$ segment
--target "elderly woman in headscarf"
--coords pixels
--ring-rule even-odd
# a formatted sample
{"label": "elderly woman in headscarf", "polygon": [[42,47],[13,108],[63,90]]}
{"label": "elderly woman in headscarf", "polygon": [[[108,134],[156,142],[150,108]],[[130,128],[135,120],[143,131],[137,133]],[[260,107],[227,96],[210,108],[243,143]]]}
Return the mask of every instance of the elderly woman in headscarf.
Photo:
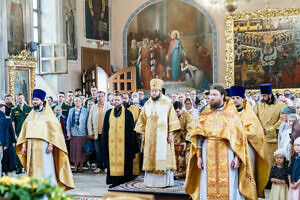
{"label": "elderly woman in headscarf", "polygon": [[86,142],[87,134],[87,121],[89,112],[88,109],[84,108],[82,100],[79,96],[74,99],[75,107],[70,109],[68,118],[67,123],[67,135],[70,140],[70,158],[71,162],[74,162],[75,170],[74,168],[74,173],[78,172],[78,163],[80,163],[80,173],[83,173],[83,164],[86,160],[86,154],[84,150],[83,146]]}

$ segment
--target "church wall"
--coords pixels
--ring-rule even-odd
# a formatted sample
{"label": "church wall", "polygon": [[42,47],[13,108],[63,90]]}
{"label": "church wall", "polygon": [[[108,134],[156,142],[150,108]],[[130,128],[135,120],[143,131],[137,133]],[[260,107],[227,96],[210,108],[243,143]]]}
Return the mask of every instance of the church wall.
{"label": "church wall", "polygon": [[[5,69],[4,58],[5,60],[4,51],[4,31],[0,31],[0,97],[2,98],[5,93],[5,84],[6,78],[5,73]],[[4,2],[3,0],[0,4],[0,30],[5,30],[4,27],[3,21],[4,21],[3,17],[4,13],[5,13],[3,7],[4,9]]]}
{"label": "church wall", "polygon": [[[111,50],[111,64],[119,67],[120,68],[124,67],[123,64],[123,33],[126,22],[135,10],[139,8],[144,3],[149,1],[147,0],[111,0],[110,11],[110,43],[101,48],[104,49]],[[85,36],[84,0],[76,0],[77,12],[77,18],[78,58],[74,61],[68,61],[68,74],[57,75],[57,90],[67,91],[81,86],[81,47],[97,48],[96,44],[87,43]],[[217,27],[218,35],[218,82],[224,82],[224,75],[226,71],[225,66],[225,40],[224,29],[225,25],[224,21],[225,15],[225,8],[221,5],[213,5],[207,2],[209,0],[194,0],[196,2],[201,5],[204,9],[208,11],[213,18]],[[239,3],[239,7],[236,11],[242,11],[260,9],[266,8],[263,0],[241,0]],[[277,8],[300,7],[300,0],[285,0],[284,2],[281,0],[271,0],[270,8]],[[4,69],[3,54],[5,58],[8,56],[7,52],[6,31],[0,34],[0,73]],[[58,22],[62,18],[58,12],[57,14],[58,26],[55,33],[59,33],[55,39],[57,42],[61,42],[62,38],[62,21]],[[4,93],[5,87],[3,75],[0,75],[1,78],[0,83],[0,95]],[[3,16],[0,16],[2,25],[4,30],[6,29],[5,22],[5,12],[0,12]],[[1,9],[5,9],[5,1],[1,1]],[[61,3],[57,3],[59,10],[63,10]],[[136,19],[134,27],[137,27],[139,22]],[[209,50],[212,50],[212,47],[208,47]],[[54,0],[52,1],[61,2],[58,0]],[[30,41],[31,37],[26,39]],[[186,0],[192,2],[193,0]]]}
{"label": "church wall", "polygon": [[[93,44],[86,41],[85,34],[85,16],[84,9],[85,11],[84,5],[85,1],[83,0],[76,0],[77,9],[76,7],[77,15],[77,25],[78,51],[78,57],[76,61],[68,61],[68,74],[65,74],[59,75],[59,79],[60,83],[59,90],[64,91],[74,90],[76,88],[80,88],[81,86],[81,47],[96,48],[97,48],[96,44]],[[102,49],[110,50],[110,45],[105,45]]]}
{"label": "church wall", "polygon": [[[140,7],[144,3],[149,1],[147,0],[136,0],[134,1],[130,0],[130,5],[128,0],[113,0],[112,5],[112,17],[111,21],[112,31],[111,35],[112,43],[112,50],[111,59],[112,63],[122,68],[123,58],[123,31],[126,23],[129,18],[134,11]],[[194,0],[198,3],[210,13],[214,20],[218,31],[218,82],[223,83],[225,82],[225,76],[226,71],[225,66],[225,35],[224,36],[225,28],[225,23],[224,19],[226,14],[223,5],[213,5],[203,0]],[[236,11],[244,11],[260,9],[265,9],[265,1],[261,0],[244,0],[239,2],[239,7]],[[296,0],[287,0],[283,2],[282,0],[271,0],[270,8],[279,8],[300,7],[300,1]]]}

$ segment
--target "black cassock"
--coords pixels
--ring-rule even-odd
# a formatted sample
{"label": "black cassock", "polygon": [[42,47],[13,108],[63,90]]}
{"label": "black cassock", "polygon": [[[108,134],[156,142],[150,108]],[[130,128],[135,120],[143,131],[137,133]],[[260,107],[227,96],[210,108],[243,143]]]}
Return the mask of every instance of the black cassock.
{"label": "black cassock", "polygon": [[6,118],[7,123],[8,127],[8,139],[7,137],[8,143],[8,147],[7,149],[3,151],[3,158],[1,162],[2,162],[2,172],[6,173],[11,172],[13,172],[15,169],[15,163],[16,155],[15,146],[11,145],[14,143],[16,144],[15,133],[13,128],[11,119],[10,118]]}
{"label": "black cassock", "polygon": [[[133,159],[135,158],[135,154],[140,151],[139,150],[138,143],[136,134],[134,130],[135,127],[134,120],[132,113],[126,109],[124,109],[125,111],[125,148],[124,157],[125,155],[124,162],[124,176],[110,176],[109,155],[109,145],[108,141],[109,137],[109,120],[112,109],[111,109],[106,112],[103,125],[102,134],[103,140],[103,144],[102,146],[105,159],[108,160],[108,164],[106,184],[110,184],[117,185],[133,180]],[[121,114],[121,108],[115,108],[114,111],[114,116],[118,118]]]}

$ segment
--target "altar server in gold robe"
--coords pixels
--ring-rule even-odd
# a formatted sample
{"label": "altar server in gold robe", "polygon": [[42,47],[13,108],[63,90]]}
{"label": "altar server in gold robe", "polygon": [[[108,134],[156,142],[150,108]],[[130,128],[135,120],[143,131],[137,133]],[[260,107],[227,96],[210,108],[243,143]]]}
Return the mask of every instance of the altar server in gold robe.
{"label": "altar server in gold robe", "polygon": [[104,156],[108,161],[108,166],[106,183],[112,185],[108,186],[111,188],[123,183],[133,180],[133,162],[135,155],[138,151],[138,146],[137,139],[136,135],[134,131],[134,119],[132,114],[129,110],[125,109],[122,105],[122,95],[119,93],[114,93],[114,108],[107,111],[105,115],[102,132],[103,140],[103,150]]}
{"label": "altar server in gold robe", "polygon": [[51,184],[57,184],[60,186],[65,187],[65,190],[75,188],[72,174],[69,162],[68,155],[63,132],[62,131],[60,122],[58,121],[49,105],[44,101],[46,94],[43,90],[35,89],[33,92],[32,100],[33,104],[33,109],[28,116],[25,121],[17,141],[16,151],[25,170],[27,175],[37,178],[50,178]]}
{"label": "altar server in gold robe", "polygon": [[163,81],[159,79],[152,79],[150,83],[151,89],[151,99],[148,100],[143,107],[135,128],[136,133],[141,133],[143,136],[144,151],[143,168],[145,172],[144,183],[147,187],[165,187],[174,185],[174,170],[176,170],[176,165],[173,132],[180,129],[180,124],[172,104],[171,104],[169,99],[162,94],[162,89]]}
{"label": "altar server in gold robe", "polygon": [[260,86],[260,90],[262,98],[262,99],[259,103],[258,101],[254,110],[263,127],[265,136],[264,144],[265,154],[265,159],[267,159],[268,164],[270,168],[272,167],[275,161],[274,160],[273,155],[276,150],[278,146],[278,132],[281,122],[280,114],[281,110],[281,109],[286,105],[276,100],[272,92],[272,84],[261,84]]}
{"label": "altar server in gold robe", "polygon": [[175,101],[173,104],[176,113],[180,123],[181,129],[178,130],[174,132],[174,140],[176,157],[177,169],[174,173],[175,177],[178,178],[185,178],[186,172],[187,163],[189,158],[190,145],[189,138],[191,131],[195,126],[195,121],[194,117],[191,112],[187,111],[188,110],[183,109],[183,105],[179,101]]}
{"label": "altar server in gold robe", "polygon": [[186,192],[191,195],[194,200],[213,199],[232,200],[251,199],[256,200],[255,196],[256,188],[254,178],[252,174],[250,158],[247,145],[248,145],[246,135],[244,132],[241,120],[233,101],[229,98],[225,98],[225,89],[219,85],[213,85],[210,90],[210,105],[204,109],[198,118],[195,128],[192,130],[190,139],[191,143],[190,161],[188,166],[186,178]]}
{"label": "altar server in gold robe", "polygon": [[246,132],[248,144],[248,148],[251,160],[252,168],[255,179],[257,189],[257,193],[259,197],[263,197],[264,193],[264,189],[268,182],[269,178],[268,173],[270,169],[266,160],[264,157],[264,134],[262,126],[256,115],[253,110],[250,104],[245,97],[245,88],[241,86],[232,86],[230,89],[230,94],[240,115],[244,129]]}
{"label": "altar server in gold robe", "polygon": [[[134,123],[136,124],[139,117],[141,111],[139,107],[135,106],[130,104],[130,99],[131,101],[130,94],[128,93],[124,93],[123,96],[123,106],[132,113],[132,114],[134,118]],[[137,154],[136,152],[135,158],[133,161],[133,175],[136,176],[140,175],[141,164],[140,145],[141,143],[140,134],[135,134],[137,135],[137,139],[139,148],[139,152]]]}

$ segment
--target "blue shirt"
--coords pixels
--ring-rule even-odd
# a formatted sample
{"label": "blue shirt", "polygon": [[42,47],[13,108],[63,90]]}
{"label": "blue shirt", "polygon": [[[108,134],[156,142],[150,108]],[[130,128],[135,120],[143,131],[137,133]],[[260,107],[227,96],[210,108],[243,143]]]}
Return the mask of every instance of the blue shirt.
{"label": "blue shirt", "polygon": [[297,155],[294,156],[293,156],[290,168],[289,169],[289,175],[291,175],[291,181],[292,183],[296,183],[300,178],[300,155],[298,155],[296,154],[298,153],[294,153]]}
{"label": "blue shirt", "polygon": [[[68,116],[66,129],[69,130],[70,130],[72,136],[86,136],[87,134],[87,122],[89,111],[89,110],[83,107],[82,106],[81,111],[79,118],[79,125],[78,127],[76,123],[74,124],[72,124],[72,117],[73,113],[77,110],[75,108],[71,108],[69,111],[69,116]],[[76,115],[75,116],[76,118]]]}

